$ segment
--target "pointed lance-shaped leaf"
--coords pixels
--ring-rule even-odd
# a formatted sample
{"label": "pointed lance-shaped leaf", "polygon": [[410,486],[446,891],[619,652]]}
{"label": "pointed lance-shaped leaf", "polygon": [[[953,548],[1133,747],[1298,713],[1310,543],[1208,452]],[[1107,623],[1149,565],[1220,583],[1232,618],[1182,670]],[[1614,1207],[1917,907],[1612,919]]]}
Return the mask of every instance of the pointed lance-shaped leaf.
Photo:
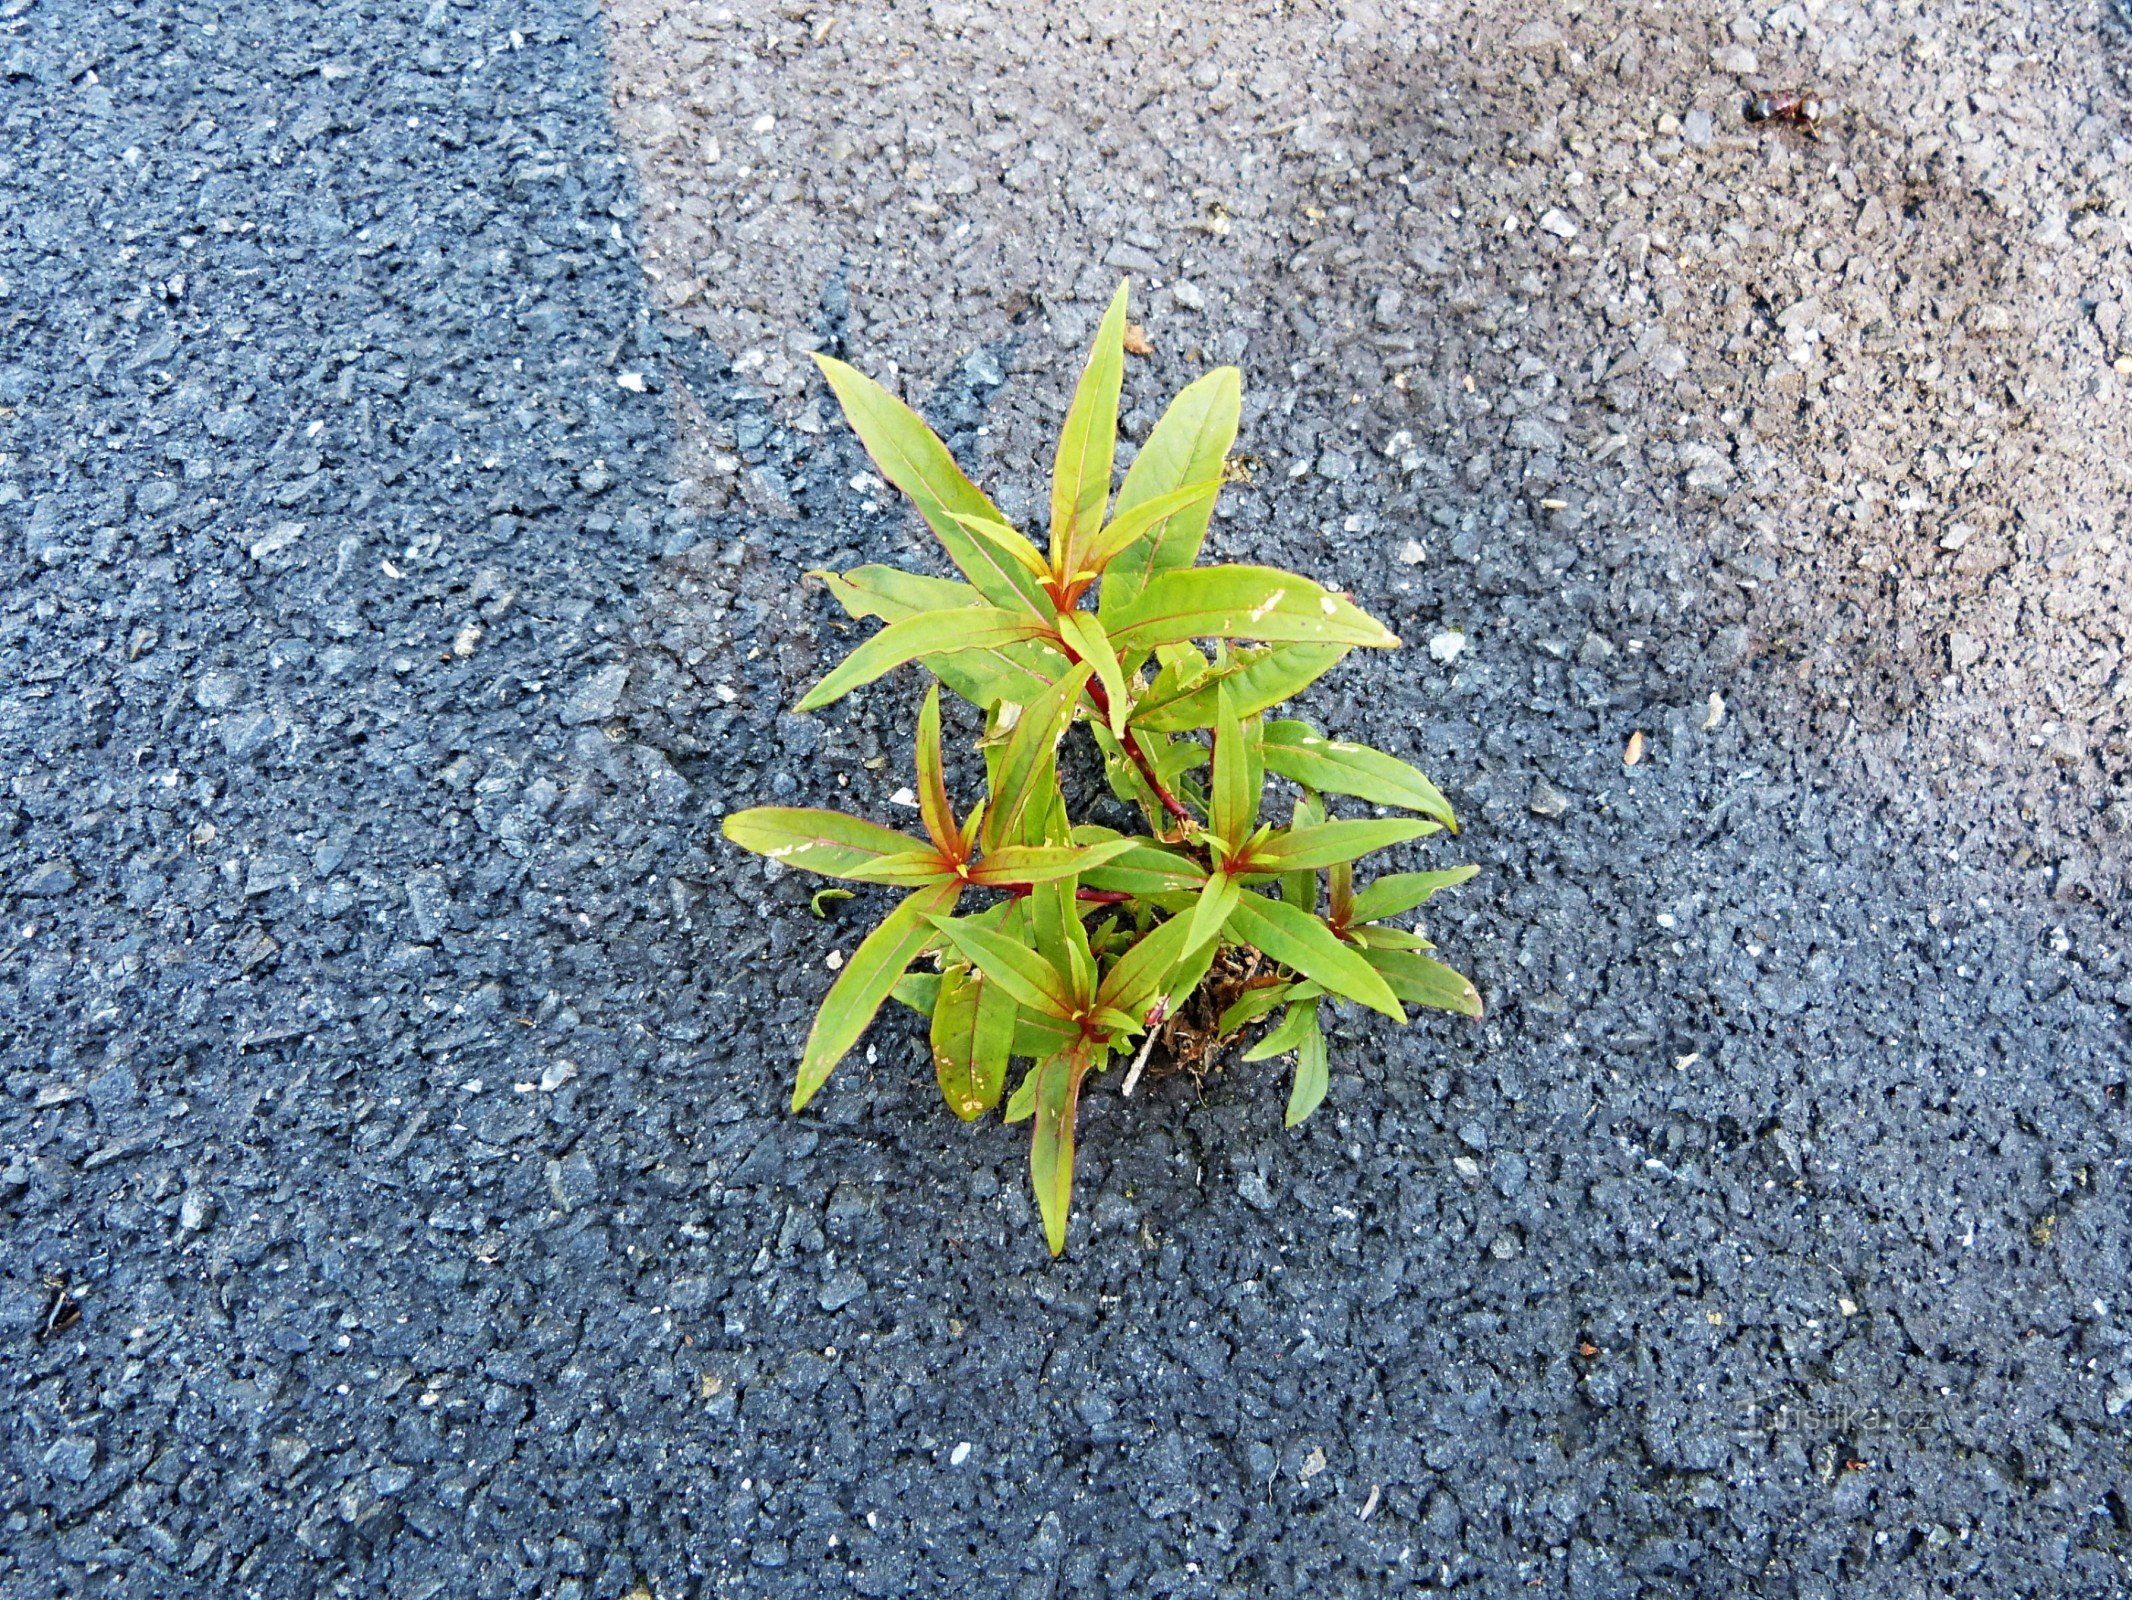
{"label": "pointed lance-shaped leaf", "polygon": [[1064,577],[1077,566],[1076,552],[1100,527],[1109,496],[1114,458],[1117,409],[1123,374],[1123,344],[1129,283],[1121,283],[1098,329],[1056,448],[1051,499],[1051,565],[1054,573]]}
{"label": "pointed lance-shaped leaf", "polygon": [[819,1010],[804,1049],[792,1099],[792,1110],[801,1110],[861,1036],[911,961],[936,938],[933,918],[950,912],[960,896],[960,884],[952,882],[919,889],[899,903],[846,963]]}
{"label": "pointed lance-shaped leaf", "polygon": [[1293,829],[1275,835],[1253,850],[1247,871],[1277,873],[1319,869],[1350,862],[1371,852],[1440,831],[1440,825],[1433,821],[1398,818],[1332,821]]}
{"label": "pointed lance-shaped leaf", "polygon": [[1123,508],[1077,555],[1078,565],[1101,577],[1113,560],[1151,531],[1177,517],[1197,511],[1203,523],[1221,487],[1219,477],[1198,483],[1190,484],[1127,509]]}
{"label": "pointed lance-shaped leaf", "polygon": [[979,839],[987,851],[1020,838],[1026,813],[1034,800],[1045,797],[1051,789],[1057,743],[1071,723],[1080,696],[1094,670],[1084,662],[1068,671],[1053,685],[1023,705],[991,777],[992,800]]}
{"label": "pointed lance-shaped leaf", "polygon": [[1133,726],[1154,731],[1177,732],[1213,725],[1217,683],[1226,681],[1239,716],[1253,716],[1295,696],[1338,663],[1348,651],[1349,646],[1289,643],[1265,647],[1240,647],[1194,682],[1165,671],[1134,704]]}
{"label": "pointed lance-shaped leaf", "polygon": [[1190,927],[1188,918],[1174,916],[1146,934],[1112,965],[1097,991],[1098,1003],[1136,1017],[1143,1016],[1155,999],[1166,992],[1166,986],[1187,952]]}
{"label": "pointed lance-shaped leaf", "polygon": [[1320,1019],[1313,1004],[1309,1022],[1296,1046],[1296,1063],[1290,1096],[1284,1115],[1284,1125],[1291,1129],[1308,1117],[1322,1101],[1329,1086],[1326,1043]]}
{"label": "pointed lance-shaped leaf", "polygon": [[[1318,892],[1318,877],[1316,869],[1293,869],[1281,875],[1279,884],[1282,902],[1314,914],[1317,906]],[[1306,789],[1295,800],[1292,813],[1293,821],[1291,832],[1320,824],[1325,820],[1322,804],[1314,793]]]}
{"label": "pointed lance-shaped leaf", "polygon": [[854,881],[891,886],[914,887],[947,881],[956,876],[954,863],[930,846],[900,855],[886,857],[851,870],[847,875]]}
{"label": "pointed lance-shaped leaf", "polygon": [[1251,946],[1282,965],[1324,985],[1327,990],[1381,1012],[1404,1024],[1406,1017],[1392,988],[1361,952],[1339,940],[1320,918],[1248,891],[1240,896],[1229,916],[1226,929],[1234,940]]}
{"label": "pointed lance-shaped leaf", "polygon": [[1292,1000],[1314,997],[1323,993],[1323,987],[1309,982],[1294,983],[1276,979],[1262,981],[1260,987],[1248,989],[1223,1011],[1215,1025],[1219,1035],[1231,1034]]}
{"label": "pointed lance-shaped leaf", "polygon": [[1071,1205],[1078,1093],[1089,1062],[1080,1048],[1045,1058],[1035,1069],[1035,1124],[1032,1137],[1031,1176],[1051,1255],[1058,1256],[1064,1249]]}
{"label": "pointed lance-shaped leaf", "polygon": [[1376,879],[1355,895],[1347,921],[1353,923],[1370,923],[1403,914],[1420,906],[1439,890],[1457,886],[1472,878],[1481,869],[1468,865],[1435,871],[1391,874]]}
{"label": "pointed lance-shaped leaf", "polygon": [[[948,689],[983,709],[1003,701],[1024,705],[1050,685],[1065,668],[1064,658],[1040,640],[1016,642],[981,650],[959,650],[918,658]],[[880,565],[865,565],[843,575],[818,570],[810,574],[822,580],[838,603],[856,620],[874,616],[889,624],[927,613],[982,604],[984,599],[970,584],[911,573]]]}
{"label": "pointed lance-shaped leaf", "polygon": [[1163,644],[1196,638],[1232,638],[1380,648],[1395,648],[1400,641],[1389,630],[1348,601],[1299,576],[1275,569],[1240,565],[1191,568],[1162,574],[1151,580],[1132,604],[1110,619],[1111,639],[1122,659]]}
{"label": "pointed lance-shaped leaf", "polygon": [[[1174,398],[1135,457],[1118,495],[1117,516],[1183,487],[1219,477],[1239,426],[1241,381],[1237,368],[1222,366],[1197,379]],[[1189,567],[1197,560],[1214,502],[1210,499],[1203,508],[1195,505],[1172,514],[1112,560],[1106,570],[1100,610],[1108,617],[1131,602],[1150,579],[1161,572]]]}
{"label": "pointed lance-shaped leaf", "polygon": [[989,517],[958,515],[955,521],[969,532],[986,541],[1011,559],[1026,572],[1041,582],[1050,576],[1049,569],[1041,553],[1016,529],[1004,522]]}
{"label": "pointed lance-shaped leaf", "polygon": [[1307,1029],[1315,1026],[1317,1001],[1309,1000],[1291,1005],[1278,1026],[1272,1030],[1258,1043],[1243,1053],[1241,1060],[1248,1062],[1271,1059],[1297,1047]]}
{"label": "pointed lance-shaped leaf", "polygon": [[1267,723],[1264,733],[1265,760],[1270,770],[1321,792],[1347,794],[1374,804],[1394,806],[1428,815],[1455,832],[1458,826],[1450,804],[1430,780],[1410,764],[1367,746],[1327,738],[1302,721],[1283,720]]}
{"label": "pointed lance-shaped leaf", "polygon": [[968,921],[939,918],[934,925],[949,942],[1020,1005],[1037,1012],[1070,1021],[1079,1008],[1066,977],[1045,958],[1003,934]]}
{"label": "pointed lance-shaped leaf", "polygon": [[998,511],[957,466],[946,447],[915,412],[873,380],[843,362],[817,354],[815,360],[837,397],[848,420],[886,479],[910,497],[957,567],[993,605],[1045,615],[1044,593],[1034,578],[1002,553],[972,535],[955,520],[961,514],[1002,521]]}
{"label": "pointed lance-shaped leaf", "polygon": [[938,1001],[932,1013],[930,1037],[938,1084],[948,1105],[960,1119],[970,1122],[997,1103],[1003,1090],[1008,1058],[1014,1041],[1017,1007],[1009,994],[966,965],[956,965],[943,974]]}
{"label": "pointed lance-shaped leaf", "polygon": [[969,871],[970,882],[991,887],[1030,884],[1046,884],[1094,870],[1134,849],[1136,841],[1123,839],[1086,846],[1002,846]]}
{"label": "pointed lance-shaped leaf", "polygon": [[849,879],[884,860],[926,850],[924,842],[866,820],[831,811],[813,808],[759,807],[727,815],[721,827],[725,837],[738,846],[784,864],[827,876]]}
{"label": "pointed lance-shaped leaf", "polygon": [[1060,640],[1076,658],[1090,665],[1103,686],[1109,727],[1115,737],[1123,739],[1126,720],[1132,709],[1130,692],[1118,658],[1100,621],[1091,612],[1067,611],[1057,615]]}
{"label": "pointed lance-shaped leaf", "polygon": [[1255,725],[1247,728],[1231,701],[1225,683],[1217,689],[1217,715],[1214,723],[1209,827],[1231,852],[1240,848],[1257,821],[1261,795],[1253,783],[1254,767],[1249,746],[1257,731]]}
{"label": "pointed lance-shaped leaf", "polygon": [[918,658],[957,650],[985,648],[1052,636],[1052,624],[1040,618],[995,607],[972,607],[924,614],[892,624],[861,644],[800,700],[797,711],[817,710],[861,685],[874,681],[895,667]]}
{"label": "pointed lance-shaped leaf", "polygon": [[917,727],[915,758],[921,819],[931,840],[941,853],[952,856],[960,852],[960,838],[946,789],[942,759],[939,685],[928,688]]}
{"label": "pointed lance-shaped leaf", "polygon": [[1380,973],[1394,993],[1409,1003],[1455,1012],[1475,1019],[1483,1015],[1483,1001],[1471,980],[1425,955],[1407,951],[1365,948],[1360,954]]}
{"label": "pointed lance-shaped leaf", "polygon": [[1186,947],[1188,951],[1195,951],[1211,945],[1228,922],[1241,899],[1245,898],[1238,880],[1226,873],[1217,873],[1209,877],[1189,915]]}
{"label": "pointed lance-shaped leaf", "polygon": [[[1126,838],[1126,850],[1083,875],[1082,886],[1096,890],[1142,895],[1198,891],[1206,883],[1207,871],[1186,854],[1139,838]],[[1076,839],[1089,835],[1083,842],[1100,842],[1097,830],[1075,829]]]}

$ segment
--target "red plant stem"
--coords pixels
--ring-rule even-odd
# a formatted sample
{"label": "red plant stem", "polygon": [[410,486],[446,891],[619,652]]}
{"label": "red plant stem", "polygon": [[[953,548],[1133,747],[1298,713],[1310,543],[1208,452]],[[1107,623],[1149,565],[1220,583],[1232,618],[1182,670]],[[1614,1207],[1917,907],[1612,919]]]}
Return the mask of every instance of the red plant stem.
{"label": "red plant stem", "polygon": [[[1092,904],[1113,905],[1127,903],[1134,897],[1129,892],[1077,889],[1077,897],[1080,901]],[[1010,883],[989,886],[1004,892],[1011,898],[1025,897],[1032,892],[1035,885],[1029,883]]]}
{"label": "red plant stem", "polygon": [[[1188,830],[1196,827],[1196,820],[1186,806],[1161,782],[1154,766],[1128,727],[1120,740],[1121,747],[1139,770],[1144,780],[1168,813]],[[1085,688],[1098,709],[1108,721],[1110,704],[1107,692],[1099,681],[1092,678]],[[1062,639],[1053,640],[1072,664],[1079,665],[1082,658]]]}

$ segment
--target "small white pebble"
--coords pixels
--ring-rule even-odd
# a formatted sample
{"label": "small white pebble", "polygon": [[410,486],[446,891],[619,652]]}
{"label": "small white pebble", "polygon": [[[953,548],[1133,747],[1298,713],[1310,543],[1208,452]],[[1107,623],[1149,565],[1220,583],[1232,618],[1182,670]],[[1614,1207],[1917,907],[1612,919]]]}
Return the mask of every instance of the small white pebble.
{"label": "small white pebble", "polygon": [[1451,629],[1439,633],[1430,639],[1428,648],[1432,658],[1440,663],[1448,664],[1460,655],[1466,646],[1466,636],[1461,630]]}
{"label": "small white pebble", "polygon": [[483,1080],[479,1078],[473,1078],[463,1082],[461,1086],[463,1092],[471,1094],[477,1094],[483,1091],[485,1085]]}
{"label": "small white pebble", "polygon": [[1424,548],[1418,541],[1410,539],[1402,544],[1397,553],[1397,560],[1402,564],[1410,566],[1418,566],[1426,560],[1426,553]]}
{"label": "small white pebble", "polygon": [[1720,693],[1713,691],[1708,696],[1704,718],[1701,725],[1702,731],[1714,731],[1722,724],[1726,711],[1726,702]]}
{"label": "small white pebble", "polygon": [[619,373],[616,380],[619,387],[634,393],[642,394],[648,391],[643,375],[634,371]]}
{"label": "small white pebble", "polygon": [[890,804],[909,809],[918,809],[919,802],[913,790],[908,787],[903,787],[894,792],[889,798]]}
{"label": "small white pebble", "polygon": [[1838,1300],[1839,1311],[1847,1318],[1857,1314],[1858,1308],[1855,1302],[1845,1296]]}
{"label": "small white pebble", "polygon": [[840,970],[844,964],[844,957],[841,951],[832,949],[825,958],[825,964],[833,971]]}
{"label": "small white pebble", "polygon": [[962,1441],[955,1446],[950,1455],[950,1466],[959,1467],[964,1464],[971,1454],[972,1446],[969,1441]]}

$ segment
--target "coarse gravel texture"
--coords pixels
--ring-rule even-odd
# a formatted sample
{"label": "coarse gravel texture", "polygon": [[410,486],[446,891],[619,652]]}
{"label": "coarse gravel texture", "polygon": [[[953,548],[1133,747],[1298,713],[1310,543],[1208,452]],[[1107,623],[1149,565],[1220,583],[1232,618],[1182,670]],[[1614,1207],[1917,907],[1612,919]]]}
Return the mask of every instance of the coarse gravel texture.
{"label": "coarse gravel texture", "polygon": [[[508,1],[134,4],[0,3],[0,937],[0,1378],[0,1595],[788,1596],[2121,1594],[2132,1587],[2132,1192],[2127,1183],[2125,620],[2126,32],[2103,5],[1448,8],[834,7]],[[1489,1000],[1487,1021],[1342,1019],[1328,1103],[1288,1135],[1278,1063],[1090,1097],[1073,1247],[1046,1260],[1015,1134],[945,1114],[910,1019],[888,1019],[803,1118],[781,1110],[798,1039],[875,895],[807,914],[808,884],[713,842],[724,810],[794,797],[893,818],[918,692],[906,674],[807,719],[782,710],[857,635],[800,573],[874,558],[938,567],[805,374],[808,348],[837,349],[904,386],[1013,513],[1029,515],[1081,342],[1125,272],[1156,350],[1129,373],[1127,436],[1207,360],[1244,366],[1251,482],[1228,495],[1213,554],[1289,565],[1353,590],[1410,648],[1342,665],[1303,710],[1418,759],[1468,820],[1412,859],[1484,865],[1428,924]],[[1826,140],[1740,123],[1745,92],[1806,80],[1833,99]]]}

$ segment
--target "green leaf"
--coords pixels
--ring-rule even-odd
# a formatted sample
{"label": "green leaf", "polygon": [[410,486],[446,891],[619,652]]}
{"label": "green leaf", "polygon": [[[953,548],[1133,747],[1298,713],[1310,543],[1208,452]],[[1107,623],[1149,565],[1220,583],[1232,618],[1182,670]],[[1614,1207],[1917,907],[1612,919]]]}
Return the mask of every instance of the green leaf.
{"label": "green leaf", "polygon": [[[1315,869],[1290,870],[1279,879],[1282,902],[1315,915],[1318,896],[1318,881]],[[1325,820],[1322,804],[1314,793],[1306,790],[1295,799],[1292,812],[1293,830],[1299,830],[1320,824]]]}
{"label": "green leaf", "polygon": [[1425,955],[1406,951],[1370,949],[1361,953],[1400,998],[1413,1004],[1451,1011],[1473,1018],[1483,1016],[1483,1002],[1471,980]]}
{"label": "green leaf", "polygon": [[906,972],[891,988],[891,998],[930,1019],[936,1006],[942,978],[937,974]]}
{"label": "green leaf", "polygon": [[1217,477],[1160,495],[1127,510],[1122,505],[1116,517],[1077,556],[1077,567],[1100,575],[1116,557],[1159,525],[1198,511],[1202,527],[1222,484]]}
{"label": "green leaf", "polygon": [[1041,584],[1051,576],[1041,553],[1016,529],[1002,521],[982,516],[958,515],[956,519],[959,525],[999,550]]}
{"label": "green leaf", "polygon": [[1136,728],[1173,732],[1212,726],[1216,711],[1216,682],[1227,682],[1239,716],[1252,716],[1293,697],[1335,665],[1349,651],[1345,645],[1284,644],[1267,647],[1242,646],[1231,649],[1226,660],[1195,676],[1165,668],[1135,706],[1133,724]]}
{"label": "green leaf", "polygon": [[1190,926],[1187,918],[1173,917],[1141,937],[1108,971],[1096,995],[1098,1003],[1135,1017],[1143,1017],[1151,1004],[1165,992],[1165,987],[1187,952]]}
{"label": "green leaf", "polygon": [[860,645],[801,699],[795,709],[805,712],[830,704],[855,688],[879,678],[897,666],[918,658],[963,649],[978,649],[1049,636],[1053,630],[1046,620],[993,607],[969,607],[925,614],[893,623]]}
{"label": "green leaf", "polygon": [[1069,879],[1053,879],[1034,887],[1025,900],[1036,951],[1063,976],[1075,1016],[1084,1013],[1092,1002],[1095,986],[1094,960],[1081,919],[1075,882]]}
{"label": "green leaf", "polygon": [[819,920],[826,920],[827,913],[825,908],[827,903],[853,898],[854,891],[829,887],[815,892],[810,898],[810,911]]}
{"label": "green leaf", "polygon": [[[1033,1066],[1024,1076],[1014,1093],[1008,1099],[1002,1119],[1010,1125],[1032,1116],[1036,1107],[1036,1093],[1038,1081],[1038,1070]],[[1079,1039],[1077,1034],[1058,1049],[1070,1049],[1072,1041]],[[1045,1059],[1055,1052],[1047,1051],[1037,1059]],[[1018,1048],[1014,1054],[1024,1055],[1029,1053]]]}
{"label": "green leaf", "polygon": [[1335,863],[1328,872],[1328,922],[1337,929],[1346,928],[1353,920],[1353,863]]}
{"label": "green leaf", "polygon": [[1256,825],[1261,797],[1259,789],[1253,785],[1251,746],[1257,731],[1255,724],[1248,728],[1236,713],[1225,683],[1217,691],[1218,707],[1214,728],[1209,828],[1230,852],[1238,850]]}
{"label": "green leaf", "polygon": [[1021,1006],[1063,1020],[1073,1020],[1078,1008],[1066,978],[1046,959],[1003,934],[968,921],[936,918],[933,925],[968,959]]}
{"label": "green leaf", "polygon": [[1113,735],[1122,739],[1126,720],[1133,707],[1127,682],[1107,634],[1096,617],[1086,611],[1062,612],[1057,618],[1061,640],[1076,657],[1092,666],[1104,689],[1108,710],[1108,722]]}
{"label": "green leaf", "polygon": [[935,850],[929,847],[893,856],[884,857],[844,874],[855,881],[884,885],[912,887],[947,881],[955,876],[952,863]]}
{"label": "green leaf", "polygon": [[[1064,658],[1040,642],[1018,642],[983,650],[971,650],[921,657],[922,664],[953,692],[983,709],[1003,701],[1025,705],[1048,687],[1065,668]],[[858,620],[875,616],[890,624],[928,613],[983,604],[983,597],[969,584],[911,573],[882,565],[867,565],[841,576],[817,569],[812,575],[821,579],[848,614]]]}
{"label": "green leaf", "polygon": [[1078,1093],[1087,1068],[1086,1057],[1077,1050],[1048,1057],[1035,1068],[1035,1119],[1030,1162],[1031,1177],[1051,1254],[1057,1257],[1065,1246],[1071,1203]]}
{"label": "green leaf", "polygon": [[1325,994],[1317,983],[1280,983],[1276,981],[1245,992],[1230,1002],[1220,1021],[1215,1023],[1215,1033],[1237,1033],[1237,1028],[1246,1028],[1266,1014],[1305,994]]}
{"label": "green leaf", "polygon": [[1094,671],[1084,663],[1071,669],[1057,682],[1023,705],[994,770],[990,785],[993,797],[979,838],[986,852],[1023,837],[1023,823],[1033,799],[1041,798],[1052,783],[1057,742],[1071,723],[1080,694]]}
{"label": "green leaf", "polygon": [[1264,732],[1265,759],[1269,770],[1322,792],[1352,795],[1367,802],[1421,812],[1455,832],[1458,826],[1451,806],[1434,784],[1412,765],[1367,746],[1328,739],[1302,721],[1284,720],[1267,723]]}
{"label": "green leaf", "polygon": [[1320,1021],[1313,1004],[1309,1024],[1297,1045],[1297,1056],[1290,1097],[1284,1115],[1284,1125],[1291,1129],[1308,1117],[1322,1101],[1329,1086],[1326,1043]]}
{"label": "green leaf", "polygon": [[1008,1058],[1014,1040],[1017,1006],[1006,992],[966,966],[956,966],[943,976],[929,1034],[938,1083],[949,1108],[964,1121],[973,1120],[998,1102],[1003,1089]]}
{"label": "green leaf", "polygon": [[1178,1014],[1205,977],[1221,947],[1220,939],[1211,939],[1188,951],[1165,983],[1163,992],[1167,1015],[1174,1016]]}
{"label": "green leaf", "polygon": [[[1219,477],[1239,426],[1241,381],[1237,368],[1221,367],[1204,374],[1174,398],[1132,462],[1118,496],[1118,515],[1180,488]],[[1203,510],[1195,507],[1175,513],[1114,559],[1106,570],[1100,608],[1107,619],[1131,603],[1150,579],[1161,572],[1189,567],[1196,561],[1213,506],[1211,499]]]}
{"label": "green leaf", "polygon": [[1098,329],[1056,448],[1051,499],[1051,567],[1059,576],[1069,574],[1078,564],[1075,553],[1099,530],[1109,496],[1114,457],[1117,409],[1123,374],[1123,344],[1129,283],[1121,283]]}
{"label": "green leaf", "polygon": [[[1081,1039],[1080,1026],[1017,1006],[1014,1043],[1011,1053],[1015,1057],[1039,1059],[1060,1050],[1069,1049]],[[1006,1120],[1015,1121],[1028,1114],[1026,1107],[1017,1114],[1010,1110]]]}
{"label": "green leaf", "polygon": [[1025,884],[1042,884],[1076,876],[1104,865],[1135,848],[1132,841],[1122,840],[1088,846],[1004,846],[987,856],[969,875],[972,882],[991,887]]}
{"label": "green leaf", "polygon": [[[1143,895],[1181,892],[1195,893],[1206,883],[1207,871],[1184,853],[1136,837],[1124,840],[1127,849],[1083,875],[1083,886],[1092,889]],[[1094,836],[1109,831],[1078,828],[1074,832],[1075,839],[1099,842]]]}
{"label": "green leaf", "polygon": [[1248,944],[1285,967],[1323,984],[1329,991],[1379,1011],[1401,1023],[1407,1020],[1395,993],[1363,953],[1340,941],[1318,917],[1247,891],[1238,900],[1227,921],[1228,933],[1237,941]]}
{"label": "green leaf", "polygon": [[1036,580],[1003,554],[967,532],[955,519],[961,514],[1002,521],[998,510],[966,477],[936,435],[915,412],[873,380],[843,362],[817,355],[816,361],[839,401],[846,417],[886,479],[910,497],[954,563],[992,605],[1048,616],[1047,603]]}
{"label": "green leaf", "polygon": [[937,684],[929,688],[922,706],[917,730],[915,757],[918,784],[917,789],[922,821],[930,838],[940,852],[951,855],[959,850],[959,835],[945,786],[941,747],[939,688]]}
{"label": "green leaf", "polygon": [[1150,581],[1132,604],[1110,619],[1111,639],[1121,658],[1162,644],[1197,638],[1246,638],[1269,642],[1297,642],[1381,648],[1395,648],[1400,641],[1388,629],[1346,600],[1295,574],[1254,566],[1215,566],[1162,573]]}
{"label": "green leaf", "polygon": [[740,847],[789,866],[832,877],[848,878],[879,861],[926,849],[922,842],[861,818],[817,808],[760,807],[727,815],[722,824],[723,836]]}
{"label": "green leaf", "polygon": [[953,909],[961,892],[959,884],[951,883],[919,889],[899,903],[850,958],[824,1000],[805,1044],[792,1099],[792,1111],[802,1110],[841,1059],[858,1040],[912,960],[934,939],[934,918]]}
{"label": "green leaf", "polygon": [[1369,923],[1400,915],[1423,904],[1438,890],[1457,886],[1472,878],[1481,869],[1468,865],[1439,871],[1392,874],[1380,877],[1356,894],[1347,921],[1351,923]]}
{"label": "green leaf", "polygon": [[1436,947],[1422,935],[1385,924],[1361,924],[1349,928],[1345,934],[1350,941],[1366,949],[1403,950],[1428,950]]}
{"label": "green leaf", "polygon": [[1241,1060],[1251,1062],[1273,1058],[1297,1047],[1307,1031],[1316,1025],[1317,1000],[1311,1000],[1291,1005],[1278,1026],[1267,1034],[1260,1042],[1243,1053]]}
{"label": "green leaf", "polygon": [[1217,873],[1209,878],[1190,914],[1187,950],[1197,950],[1212,944],[1244,896],[1237,879],[1225,873]]}
{"label": "green leaf", "polygon": [[1248,871],[1282,873],[1323,868],[1352,861],[1363,855],[1440,831],[1440,825],[1432,821],[1405,819],[1368,819],[1330,822],[1287,830],[1268,839],[1253,851],[1247,866]]}

